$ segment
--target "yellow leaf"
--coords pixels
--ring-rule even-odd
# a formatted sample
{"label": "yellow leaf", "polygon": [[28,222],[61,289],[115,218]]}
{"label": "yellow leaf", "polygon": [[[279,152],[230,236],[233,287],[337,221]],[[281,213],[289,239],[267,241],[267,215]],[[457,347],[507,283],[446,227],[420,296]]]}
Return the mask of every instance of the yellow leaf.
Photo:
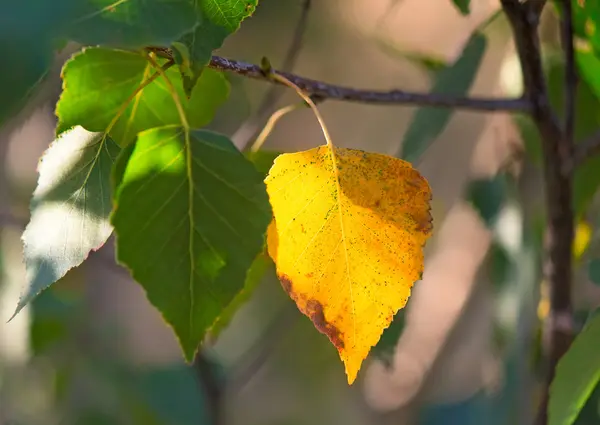
{"label": "yellow leaf", "polygon": [[390,156],[331,146],[321,146],[307,151],[280,155],[275,161],[265,181],[275,217],[268,230],[268,250],[277,267],[277,272],[284,288],[303,313],[311,319],[317,329],[329,337],[344,363],[349,384],[353,383],[364,359],[391,322],[396,312],[405,306],[414,282],[420,278],[423,270],[423,246],[433,230],[430,209],[431,191],[427,181],[407,162]]}

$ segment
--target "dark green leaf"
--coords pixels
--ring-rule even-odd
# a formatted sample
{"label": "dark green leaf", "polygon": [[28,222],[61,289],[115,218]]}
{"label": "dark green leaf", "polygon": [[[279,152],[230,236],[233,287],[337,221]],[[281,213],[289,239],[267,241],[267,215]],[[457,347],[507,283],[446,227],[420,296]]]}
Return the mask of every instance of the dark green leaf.
{"label": "dark green leaf", "polygon": [[[112,138],[121,146],[125,146],[134,140],[138,132],[158,126],[182,123],[172,96],[162,76],[157,77],[150,63],[141,55],[130,52],[100,48],[87,48],[67,62],[63,70],[64,90],[57,105],[57,114],[59,121],[57,129],[59,133],[75,125],[80,125],[91,131],[108,131]],[[170,68],[165,72],[177,91],[191,126],[195,128],[203,127],[210,122],[216,110],[226,99],[229,93],[229,85],[222,73],[208,69],[202,75],[189,100],[184,96],[180,74],[176,69]],[[153,75],[157,78],[136,95],[136,89]]]}
{"label": "dark green leaf", "polygon": [[[125,1],[105,0],[59,0],[51,3],[59,3],[63,8],[62,27],[57,29],[58,35],[86,45],[109,45],[122,48],[139,48],[150,45],[162,46],[166,47],[186,33],[194,28],[197,24],[194,14],[193,2],[189,0],[129,0]],[[46,0],[26,0],[37,4]]]}
{"label": "dark green leaf", "polygon": [[588,275],[590,280],[594,283],[598,285],[600,285],[600,259],[598,258],[594,258],[589,262],[588,267]]}
{"label": "dark green leaf", "polygon": [[595,316],[575,339],[571,347],[558,363],[555,376],[550,388],[550,397],[548,409],[549,425],[572,425],[600,380],[600,357],[598,353],[598,343],[600,339],[600,316]]}
{"label": "dark green leaf", "polygon": [[198,26],[192,31],[184,35],[173,47],[176,52],[175,58],[180,66],[180,70],[183,76],[185,93],[189,95],[192,91],[205,66],[210,59],[213,51],[221,47],[226,37],[237,31],[242,21],[253,13],[259,0],[197,0],[195,3]]}
{"label": "dark green leaf", "polygon": [[463,16],[468,16],[470,13],[470,0],[452,0],[453,3],[459,11]]}
{"label": "dark green leaf", "polygon": [[268,255],[261,253],[256,258],[250,267],[247,273],[243,289],[238,293],[222,312],[210,330],[212,339],[217,339],[221,332],[228,326],[238,310],[242,306],[249,300],[254,291],[262,281],[264,274],[273,263]]}
{"label": "dark green leaf", "polygon": [[207,131],[194,131],[189,133],[180,127],[168,126],[141,132],[119,187],[113,221],[117,235],[117,259],[129,268],[134,278],[145,288],[149,301],[162,313],[177,335],[186,357],[190,362],[206,332],[243,287],[247,271],[263,247],[265,233],[272,216],[263,178],[225,136]]}
{"label": "dark green leaf", "polygon": [[[486,36],[477,32],[471,38],[464,49],[461,56],[453,65],[443,69],[437,73],[431,92],[438,94],[454,95],[458,96],[463,95],[469,90],[481,63],[487,44]],[[413,120],[404,137],[399,156],[412,163],[416,162],[444,129],[449,121],[454,111],[453,109],[443,108],[424,107],[417,111]]]}
{"label": "dark green leaf", "polygon": [[167,367],[140,370],[137,375],[134,390],[143,402],[157,417],[157,423],[179,425],[201,425],[210,423],[209,409],[204,408],[203,403],[210,401],[201,391],[192,369],[183,365],[176,365]]}
{"label": "dark green leaf", "polygon": [[275,159],[281,154],[280,152],[265,150],[258,150],[260,151],[246,153],[246,157],[252,162],[259,173],[266,177],[272,166]]}
{"label": "dark green leaf", "polygon": [[0,80],[2,84],[2,102],[0,102],[0,127],[9,118],[18,113],[30,98],[36,88],[48,72],[52,61],[52,51],[44,38],[33,40],[20,40],[8,34],[2,26],[2,21],[0,17],[0,57],[10,58],[10,64],[4,64],[0,69]]}
{"label": "dark green leaf", "polygon": [[474,180],[470,181],[467,188],[466,198],[473,206],[487,226],[492,227],[501,209],[506,197],[507,183],[504,174],[498,174],[492,177]]}
{"label": "dark green leaf", "polygon": [[499,289],[509,278],[511,267],[514,267],[508,254],[505,248],[497,243],[492,243],[489,254],[490,262],[490,278],[494,286]]}
{"label": "dark green leaf", "polygon": [[65,275],[68,270],[82,263],[87,257],[90,251],[99,249],[106,241],[112,232],[109,217],[112,209],[110,179],[111,169],[119,151],[118,146],[109,138],[100,133],[90,133],[79,126],[59,136],[43,156],[39,166],[39,180],[31,201],[31,217],[23,235],[26,270],[26,287],[16,309],[15,315],[40,292]]}

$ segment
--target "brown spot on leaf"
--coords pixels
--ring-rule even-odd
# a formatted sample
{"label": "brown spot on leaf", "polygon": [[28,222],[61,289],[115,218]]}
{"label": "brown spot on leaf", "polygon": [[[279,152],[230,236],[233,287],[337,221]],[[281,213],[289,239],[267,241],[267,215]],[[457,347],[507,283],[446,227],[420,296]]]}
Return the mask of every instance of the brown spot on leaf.
{"label": "brown spot on leaf", "polygon": [[291,296],[293,290],[292,283],[288,276],[284,274],[278,276],[279,279],[283,288],[287,294]]}
{"label": "brown spot on leaf", "polygon": [[311,272],[308,273],[307,274],[306,272],[305,277],[309,279],[313,277],[315,275]]}
{"label": "brown spot on leaf", "polygon": [[339,329],[325,320],[322,304],[318,300],[311,299],[306,303],[307,314],[317,329],[322,333],[328,336],[329,339],[338,350],[342,350],[344,347],[344,343],[342,339],[342,335]]}

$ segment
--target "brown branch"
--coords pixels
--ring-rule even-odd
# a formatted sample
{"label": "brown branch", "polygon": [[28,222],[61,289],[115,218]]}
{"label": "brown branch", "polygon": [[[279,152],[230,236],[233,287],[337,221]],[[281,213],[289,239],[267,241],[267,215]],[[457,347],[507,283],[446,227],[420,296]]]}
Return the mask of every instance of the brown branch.
{"label": "brown branch", "polygon": [[522,69],[526,97],[532,104],[531,114],[541,136],[544,161],[544,179],[545,193],[548,215],[548,262],[545,269],[550,287],[550,312],[548,320],[548,343],[545,348],[548,362],[547,367],[544,398],[535,423],[542,425],[547,424],[547,414],[548,392],[559,359],[569,348],[573,334],[571,299],[572,269],[572,243],[574,235],[574,220],[572,208],[572,172],[565,172],[565,166],[571,159],[574,144],[571,136],[561,128],[559,121],[550,105],[541,58],[541,51],[538,32],[540,5],[541,0],[530,0],[524,4],[516,0],[500,0],[511,25]]}
{"label": "brown branch", "polygon": [[[279,74],[299,87],[312,97],[322,100],[334,100],[383,105],[408,105],[466,109],[476,111],[488,111],[531,112],[532,106],[528,98],[459,97],[440,94],[411,92],[395,89],[387,91],[352,88],[328,83],[273,69],[271,73]],[[231,72],[244,77],[260,80],[275,84],[281,84],[280,82],[272,78],[272,74],[267,73],[258,65],[217,56],[213,56],[208,66],[217,70]],[[147,49],[165,58],[173,58],[169,49],[152,47]]]}
{"label": "brown branch", "polygon": [[[472,97],[459,97],[436,94],[410,92],[396,89],[384,91],[359,89],[330,84],[296,75],[288,72],[273,70],[272,72],[281,75],[299,87],[307,93],[318,98],[324,99],[385,105],[396,104],[468,109],[478,111],[516,111],[525,112],[530,111],[530,102],[523,98],[494,98]],[[231,72],[246,77],[270,82],[277,84],[281,84],[264,73],[260,66],[217,56],[213,56],[209,66],[214,69]]]}
{"label": "brown branch", "polygon": [[[254,114],[246,120],[232,136],[232,141],[238,148],[242,149],[249,145],[250,141],[256,138],[257,133],[274,110],[275,106],[285,91],[277,85],[273,85],[267,92]],[[281,69],[286,72],[291,72],[294,68],[300,53],[305,32],[307,25],[309,12],[311,5],[311,0],[303,0],[301,13],[288,50],[283,62]]]}

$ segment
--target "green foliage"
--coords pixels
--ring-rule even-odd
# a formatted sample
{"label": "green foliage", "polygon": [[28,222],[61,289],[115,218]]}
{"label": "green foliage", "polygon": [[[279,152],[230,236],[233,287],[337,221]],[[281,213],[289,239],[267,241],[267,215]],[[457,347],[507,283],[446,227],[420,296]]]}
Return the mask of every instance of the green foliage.
{"label": "green foliage", "polygon": [[578,415],[600,380],[600,356],[598,356],[597,347],[600,340],[600,316],[596,315],[576,338],[569,350],[560,361],[557,367],[555,376],[550,389],[550,400],[548,408],[549,425],[570,425],[574,423]]}
{"label": "green foliage", "polygon": [[492,177],[477,179],[470,181],[467,187],[466,198],[473,206],[487,226],[492,227],[498,215],[505,200],[507,187],[506,176],[503,174],[498,174]]}
{"label": "green foliage", "polygon": [[198,24],[194,30],[186,34],[172,46],[177,54],[175,56],[184,80],[184,87],[187,95],[191,94],[193,88],[203,71],[204,67],[210,59],[212,51],[221,47],[225,39],[237,30],[243,20],[254,12],[258,0],[196,0],[195,5],[195,14]]}
{"label": "green foliage", "polygon": [[[133,141],[139,132],[158,126],[181,123],[180,117],[176,107],[175,98],[170,92],[164,79],[146,58],[138,53],[100,48],[88,48],[77,54],[65,64],[63,69],[64,89],[57,106],[58,121],[57,134],[77,124],[91,131],[108,132],[119,145],[125,146]],[[201,128],[211,121],[217,108],[226,100],[230,87],[222,74],[212,70],[205,70],[189,100],[184,96],[181,76],[174,67],[163,71],[177,91],[177,99],[182,103],[190,124],[193,128]]]}
{"label": "green foliage", "polygon": [[470,14],[470,5],[471,1],[469,0],[452,0],[455,6],[463,16],[466,16]]}
{"label": "green foliage", "polygon": [[600,285],[600,259],[598,258],[593,258],[588,264],[588,276],[590,280],[594,283],[598,285]]}
{"label": "green foliage", "polygon": [[143,286],[151,303],[157,307],[176,332],[187,359],[191,360],[206,331],[243,287],[246,272],[263,247],[265,232],[271,218],[270,207],[262,177],[225,136],[202,130],[191,131],[175,126],[166,126],[148,130],[139,134],[135,148],[129,160],[117,194],[116,207],[112,220],[117,234],[117,259],[130,269],[133,277]]}
{"label": "green foliage", "polygon": [[[487,46],[487,40],[483,34],[475,33],[465,47],[461,55],[454,64],[441,70],[436,74],[431,92],[436,94],[457,95],[464,95],[469,89],[477,73]],[[453,115],[454,110],[430,107],[424,107],[417,111],[413,120],[404,137],[399,157],[411,162],[417,162],[427,149],[443,131]]]}
{"label": "green foliage", "polygon": [[82,263],[87,257],[90,251],[98,249],[106,242],[112,231],[109,220],[112,208],[110,184],[110,172],[119,150],[118,146],[108,137],[101,133],[88,132],[81,127],[76,127],[60,136],[50,147],[44,155],[39,167],[39,179],[31,203],[31,218],[23,235],[27,281],[26,288],[17,306],[16,314],[41,291],[65,275],[68,270]]}

